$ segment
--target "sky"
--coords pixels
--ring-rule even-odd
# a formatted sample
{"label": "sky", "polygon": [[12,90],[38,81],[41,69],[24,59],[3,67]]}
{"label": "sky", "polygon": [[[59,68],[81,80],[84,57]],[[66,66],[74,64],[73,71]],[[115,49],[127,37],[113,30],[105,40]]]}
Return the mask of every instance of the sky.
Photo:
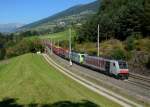
{"label": "sky", "polygon": [[42,19],[52,15],[73,6],[76,5],[80,4],[84,4],[95,1],[96,0],[0,0],[0,24],[15,23],[19,23],[26,24]]}

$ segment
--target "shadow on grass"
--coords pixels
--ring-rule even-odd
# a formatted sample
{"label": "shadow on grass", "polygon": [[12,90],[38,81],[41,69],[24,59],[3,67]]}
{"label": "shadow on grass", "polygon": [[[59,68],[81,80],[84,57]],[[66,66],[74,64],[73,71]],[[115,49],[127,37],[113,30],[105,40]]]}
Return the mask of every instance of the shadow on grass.
{"label": "shadow on grass", "polygon": [[20,105],[16,103],[16,100],[18,99],[9,98],[5,98],[1,101],[0,102],[0,107],[23,107],[23,105]]}
{"label": "shadow on grass", "polygon": [[24,105],[17,104],[17,99],[10,98],[6,98],[1,101],[0,102],[0,107],[101,107],[96,104],[87,100],[83,100],[80,102],[76,102],[66,101],[62,101],[51,104],[37,104],[35,103]]}

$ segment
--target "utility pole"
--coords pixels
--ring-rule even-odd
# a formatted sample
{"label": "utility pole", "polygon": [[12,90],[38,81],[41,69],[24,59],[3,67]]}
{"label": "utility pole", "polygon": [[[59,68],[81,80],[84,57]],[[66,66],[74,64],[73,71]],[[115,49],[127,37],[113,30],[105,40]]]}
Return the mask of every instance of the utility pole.
{"label": "utility pole", "polygon": [[52,42],[53,42],[51,37],[51,54],[53,53],[53,43]]}
{"label": "utility pole", "polygon": [[98,25],[98,31],[97,44],[98,45],[97,52],[98,50],[97,54],[98,58],[100,54],[100,52],[99,54],[100,48],[99,44],[100,46],[99,42],[100,42],[99,38],[100,34],[99,35],[100,31],[99,24]]}
{"label": "utility pole", "polygon": [[59,46],[59,39],[58,41],[58,48]]}
{"label": "utility pole", "polygon": [[71,43],[72,45],[71,40],[71,36],[72,38],[71,31],[71,27],[69,30],[69,56],[70,62],[69,63],[71,67],[72,65],[71,54],[72,52],[71,53],[72,50]]}
{"label": "utility pole", "polygon": [[[59,39],[58,41],[58,49],[59,47]],[[60,50],[58,50],[58,55],[60,52]]]}
{"label": "utility pole", "polygon": [[54,49],[55,51],[55,39],[53,39],[53,43]]}

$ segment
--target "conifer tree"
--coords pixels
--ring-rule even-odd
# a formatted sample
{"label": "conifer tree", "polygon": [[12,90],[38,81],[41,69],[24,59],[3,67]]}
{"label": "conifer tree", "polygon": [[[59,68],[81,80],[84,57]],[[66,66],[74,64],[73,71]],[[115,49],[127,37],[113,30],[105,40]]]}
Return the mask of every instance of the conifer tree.
{"label": "conifer tree", "polygon": [[144,25],[144,29],[145,27],[144,32],[145,34],[150,36],[150,0],[144,0],[144,19],[143,17]]}

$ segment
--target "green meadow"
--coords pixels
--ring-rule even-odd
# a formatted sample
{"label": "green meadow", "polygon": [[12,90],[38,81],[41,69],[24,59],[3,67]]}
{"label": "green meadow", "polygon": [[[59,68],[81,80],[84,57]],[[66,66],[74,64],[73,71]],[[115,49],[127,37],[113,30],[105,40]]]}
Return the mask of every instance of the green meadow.
{"label": "green meadow", "polygon": [[[106,98],[95,93],[83,86],[62,74],[47,63],[43,57],[43,56],[35,54],[26,54],[21,56],[17,57],[1,62],[0,63],[0,107],[2,106],[15,107],[19,107],[23,106],[30,107],[119,107],[121,106],[107,99]],[[16,106],[11,106],[14,105]]]}

